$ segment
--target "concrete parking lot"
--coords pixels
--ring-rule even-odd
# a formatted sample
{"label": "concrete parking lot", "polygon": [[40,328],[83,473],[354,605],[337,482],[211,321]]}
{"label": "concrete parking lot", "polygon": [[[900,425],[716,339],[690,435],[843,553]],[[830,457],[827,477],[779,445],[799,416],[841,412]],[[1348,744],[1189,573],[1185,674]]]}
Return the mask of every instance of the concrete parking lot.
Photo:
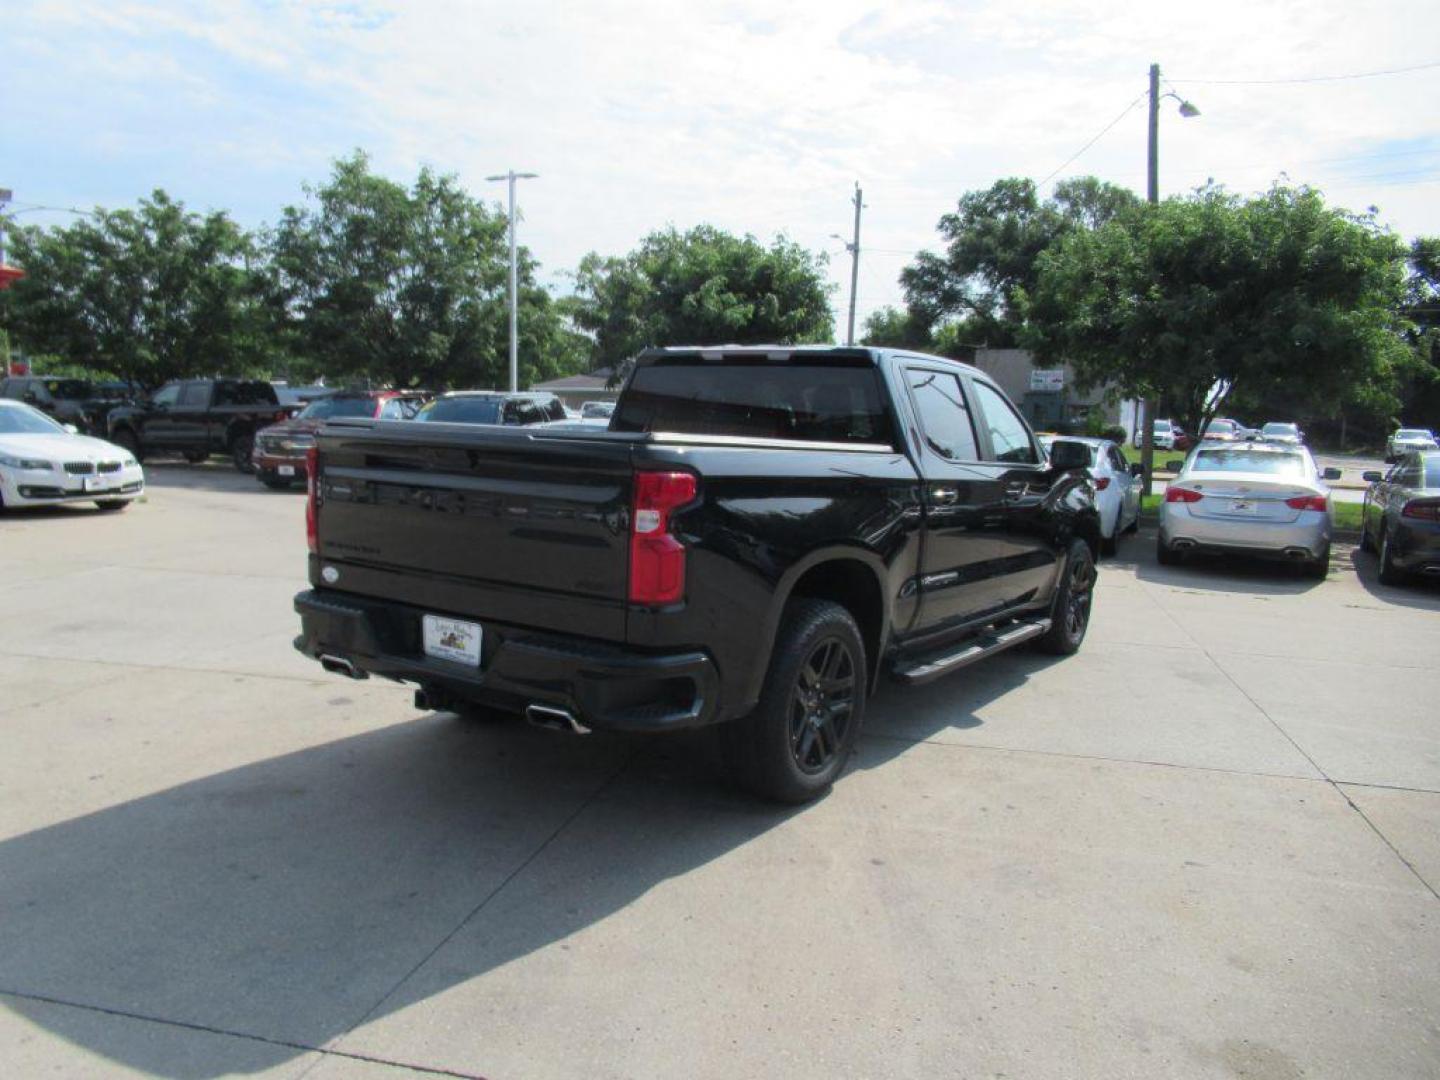
{"label": "concrete parking lot", "polygon": [[292,652],[292,594],[304,584],[303,500],[218,468],[152,467],[149,501],[116,516],[75,509],[0,520],[0,1056],[6,1076],[391,1077],[409,1072],[492,1077],[1084,1077],[1415,1078],[1440,1076],[1440,678],[1440,589],[1380,587],[1372,558],[1338,546],[1329,580],[1307,583],[1276,567],[1215,564],[1160,569],[1144,533],[1103,566],[1092,632],[1080,655],[1061,661],[1017,651],[929,687],[881,689],[853,765],[828,799],[794,811],[759,805],[723,785],[698,742],[575,737],[414,712],[407,688],[331,677]]}

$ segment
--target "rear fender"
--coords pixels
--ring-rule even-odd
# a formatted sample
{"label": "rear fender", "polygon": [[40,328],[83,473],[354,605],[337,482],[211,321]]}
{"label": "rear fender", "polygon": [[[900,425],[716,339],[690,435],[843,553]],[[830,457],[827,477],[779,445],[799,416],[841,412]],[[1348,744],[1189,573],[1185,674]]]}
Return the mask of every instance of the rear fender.
{"label": "rear fender", "polygon": [[861,547],[837,545],[812,552],[786,570],[777,585],[760,632],[762,647],[758,654],[761,659],[751,674],[745,690],[745,700],[738,714],[748,713],[759,700],[785,609],[795,591],[796,585],[811,571],[832,563],[859,563],[871,573],[880,599],[877,625],[865,626],[862,612],[853,612],[867,646],[867,657],[870,692],[874,692],[882,666],[880,660],[890,638],[893,602],[886,585],[888,578],[884,562],[874,552]]}

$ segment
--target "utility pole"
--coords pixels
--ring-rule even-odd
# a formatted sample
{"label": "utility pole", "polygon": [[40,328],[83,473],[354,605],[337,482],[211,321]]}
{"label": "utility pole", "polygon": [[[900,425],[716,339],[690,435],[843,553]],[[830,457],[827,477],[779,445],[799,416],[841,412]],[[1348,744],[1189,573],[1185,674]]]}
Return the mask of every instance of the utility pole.
{"label": "utility pole", "polygon": [[538,178],[538,173],[518,173],[512,169],[505,174],[488,176],[486,182],[507,181],[508,187],[509,265],[509,379],[511,392],[518,391],[518,300],[517,277],[516,208],[516,179]]}
{"label": "utility pole", "polygon": [[854,207],[854,218],[853,241],[848,245],[852,258],[852,268],[846,345],[853,346],[855,339],[855,323],[858,276],[858,264],[860,253],[860,232],[862,205],[862,191],[857,180],[853,199]]}
{"label": "utility pole", "polygon": [[[1152,62],[1149,71],[1147,180],[1147,199],[1150,204],[1158,204],[1158,132],[1160,67]],[[1154,454],[1154,424],[1157,402],[1152,396],[1141,401],[1140,416],[1141,442],[1141,461],[1143,477],[1142,496],[1147,497],[1152,493]]]}

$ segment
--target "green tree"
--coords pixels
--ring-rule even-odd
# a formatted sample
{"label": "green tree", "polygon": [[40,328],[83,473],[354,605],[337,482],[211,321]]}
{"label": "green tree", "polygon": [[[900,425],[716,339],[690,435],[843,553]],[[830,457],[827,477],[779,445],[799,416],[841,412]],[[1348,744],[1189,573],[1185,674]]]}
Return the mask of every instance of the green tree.
{"label": "green tree", "polygon": [[[360,151],[336,162],[331,178],[322,186],[306,189],[308,204],[287,208],[269,238],[278,297],[294,347],[330,379],[364,378],[394,385],[439,388],[458,386],[496,387],[508,384],[507,222],[503,214],[470,197],[453,178],[422,168],[410,189],[372,172],[368,157]],[[535,280],[537,264],[524,248],[519,255],[519,366],[522,386],[583,367],[583,349],[563,310]]]}
{"label": "green tree", "polygon": [[619,368],[643,347],[700,343],[785,344],[825,341],[833,338],[833,320],[824,268],[825,259],[780,236],[768,248],[751,236],[738,237],[705,224],[682,233],[672,228],[650,234],[629,254],[618,257],[585,256],[577,272],[577,324],[593,336],[595,365]]}
{"label": "green tree", "polygon": [[875,311],[865,319],[861,336],[862,344],[884,347],[902,348],[931,351],[934,343],[931,327],[923,323],[908,311],[888,306]]}
{"label": "green tree", "polygon": [[26,276],[0,296],[0,318],[17,346],[31,353],[47,353],[96,372],[110,372],[147,389],[173,378],[200,374],[253,372],[265,368],[272,359],[264,280],[253,239],[223,212],[193,213],[159,189],[132,210],[99,210],[65,228],[20,228],[13,233],[13,260],[26,269]]}
{"label": "green tree", "polygon": [[1022,329],[1024,316],[1017,299],[1034,288],[1037,258],[1072,231],[1096,229],[1139,202],[1131,191],[1087,176],[1059,182],[1049,200],[1040,200],[1034,182],[1025,178],[1003,178],[984,191],[968,192],[959,199],[957,210],[942,216],[937,227],[947,246],[944,256],[923,252],[900,274],[910,316],[918,327],[935,328],[954,321],[966,323],[964,337],[996,346],[1014,346]]}
{"label": "green tree", "polygon": [[1020,298],[1029,324],[1024,340],[1044,359],[1068,360],[1083,383],[1115,385],[1124,395],[1163,399],[1189,430],[1196,430],[1237,397],[1292,400],[1298,408],[1333,416],[1336,405],[1349,400],[1373,409],[1392,401],[1397,374],[1409,358],[1398,310],[1404,290],[1404,248],[1372,218],[1327,207],[1319,191],[1278,186],[1262,196],[1243,201],[1214,187],[1155,206],[1136,205],[1095,230],[1074,230],[1040,258],[1034,295]]}
{"label": "green tree", "polygon": [[1413,361],[1404,377],[1400,405],[1395,416],[1386,418],[1402,424],[1430,423],[1432,418],[1440,414],[1440,237],[1419,237],[1412,242],[1409,255],[1410,274],[1407,283],[1403,312],[1412,323],[1407,336],[1414,352]]}

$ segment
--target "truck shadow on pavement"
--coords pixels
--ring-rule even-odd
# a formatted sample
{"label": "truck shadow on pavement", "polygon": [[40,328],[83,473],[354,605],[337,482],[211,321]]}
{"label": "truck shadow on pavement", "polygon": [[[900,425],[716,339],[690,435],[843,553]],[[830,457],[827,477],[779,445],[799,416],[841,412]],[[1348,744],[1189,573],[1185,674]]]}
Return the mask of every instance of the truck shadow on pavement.
{"label": "truck shadow on pavement", "polygon": [[[679,878],[816,809],[764,804],[729,786],[701,736],[638,738],[560,736],[515,723],[477,723],[442,714],[418,718],[195,780],[0,842],[0,992],[7,1007],[75,1045],[147,1074],[189,1079],[262,1071],[334,1042],[364,1022],[402,1010],[565,940],[627,907],[664,882]],[[945,728],[978,726],[973,705],[1009,691],[1048,660],[1018,651],[990,662],[983,679],[917,688],[881,688],[850,771],[876,767]],[[197,1055],[194,1034],[122,1017],[158,1020],[242,1038],[214,1039]],[[490,1001],[492,1022],[521,1012],[514,1001]],[[485,1017],[475,1016],[476,1045],[484,1038]],[[540,973],[533,988],[544,1004],[546,977]]]}
{"label": "truck shadow on pavement", "polygon": [[270,496],[305,495],[304,483],[298,482],[287,489],[272,489],[265,486],[253,475],[241,473],[231,463],[219,459],[199,464],[186,463],[178,459],[154,461],[147,459],[144,464],[147,489],[173,489],[252,494],[262,497]]}

